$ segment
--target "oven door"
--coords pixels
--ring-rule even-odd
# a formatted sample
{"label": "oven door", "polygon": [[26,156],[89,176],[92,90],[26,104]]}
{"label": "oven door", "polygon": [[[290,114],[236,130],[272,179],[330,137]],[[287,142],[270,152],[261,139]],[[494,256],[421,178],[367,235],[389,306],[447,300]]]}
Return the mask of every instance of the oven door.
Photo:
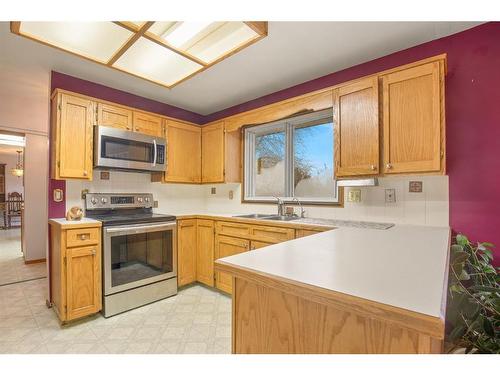
{"label": "oven door", "polygon": [[128,225],[104,228],[104,267],[103,271],[104,279],[104,294],[108,295],[167,279],[177,276],[176,222],[166,223]]}
{"label": "oven door", "polygon": [[126,169],[145,171],[164,171],[166,168],[166,141],[162,138],[109,127],[96,126],[94,138],[94,167],[100,167]]}

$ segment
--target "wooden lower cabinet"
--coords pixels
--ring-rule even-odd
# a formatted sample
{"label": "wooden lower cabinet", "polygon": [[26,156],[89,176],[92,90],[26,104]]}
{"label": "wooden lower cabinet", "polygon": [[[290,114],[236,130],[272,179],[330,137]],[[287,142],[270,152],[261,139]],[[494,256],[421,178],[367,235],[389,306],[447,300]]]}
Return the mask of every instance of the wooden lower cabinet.
{"label": "wooden lower cabinet", "polygon": [[250,249],[252,250],[256,250],[261,248],[266,247],[273,244],[273,243],[258,241],[251,241],[250,245]]}
{"label": "wooden lower cabinet", "polygon": [[296,232],[295,238],[299,238],[308,236],[316,234],[332,229],[333,228],[326,228],[322,230],[304,229],[297,229]]}
{"label": "wooden lower cabinet", "polygon": [[197,219],[197,241],[196,264],[196,277],[197,281],[209,286],[214,286],[214,248],[215,226],[213,220]]}
{"label": "wooden lower cabinet", "polygon": [[[245,252],[249,250],[250,246],[250,240],[235,238],[217,234],[215,241],[215,259],[217,259]],[[228,293],[232,293],[232,276],[228,274],[221,272],[216,272],[215,276],[216,280],[216,287],[221,290]]]}
{"label": "wooden lower cabinet", "polygon": [[101,223],[83,224],[63,224],[59,221],[50,220],[51,241],[49,261],[50,265],[50,301],[59,318],[63,323],[93,314],[101,310],[102,306],[101,243]]}
{"label": "wooden lower cabinet", "polygon": [[197,224],[196,219],[188,219],[184,220],[179,220],[177,227],[177,262],[178,286],[186,285],[196,281],[197,263]]}

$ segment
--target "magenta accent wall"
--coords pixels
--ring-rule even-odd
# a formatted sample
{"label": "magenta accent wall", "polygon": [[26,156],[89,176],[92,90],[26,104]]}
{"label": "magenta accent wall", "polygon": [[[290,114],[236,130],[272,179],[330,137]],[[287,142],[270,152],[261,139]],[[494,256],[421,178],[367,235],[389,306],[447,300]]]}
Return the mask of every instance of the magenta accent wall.
{"label": "magenta accent wall", "polygon": [[[206,116],[192,114],[189,121],[201,124],[333,85],[438,54],[448,53],[448,72],[446,78],[447,167],[449,176],[450,194],[450,225],[455,231],[464,233],[474,240],[497,243],[496,263],[500,264],[500,62],[500,22],[490,22],[466,31],[420,45],[294,86]],[[76,79],[54,72],[52,87],[60,87],[108,100],[162,113],[157,108],[171,107],[161,103],[152,104],[150,100],[90,82]],[[179,117],[170,112],[171,116]]]}

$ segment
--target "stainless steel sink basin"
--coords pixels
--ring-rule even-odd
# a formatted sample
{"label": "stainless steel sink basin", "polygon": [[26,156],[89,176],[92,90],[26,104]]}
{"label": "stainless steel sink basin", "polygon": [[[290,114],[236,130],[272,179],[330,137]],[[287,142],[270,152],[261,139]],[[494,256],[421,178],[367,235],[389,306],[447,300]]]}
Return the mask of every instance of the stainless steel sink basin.
{"label": "stainless steel sink basin", "polygon": [[275,215],[271,216],[268,216],[263,219],[267,220],[284,221],[291,221],[299,219],[299,217],[291,216],[284,216]]}
{"label": "stainless steel sink basin", "polygon": [[244,215],[236,215],[232,217],[246,218],[255,219],[260,219],[267,218],[273,215],[269,214],[246,214]]}

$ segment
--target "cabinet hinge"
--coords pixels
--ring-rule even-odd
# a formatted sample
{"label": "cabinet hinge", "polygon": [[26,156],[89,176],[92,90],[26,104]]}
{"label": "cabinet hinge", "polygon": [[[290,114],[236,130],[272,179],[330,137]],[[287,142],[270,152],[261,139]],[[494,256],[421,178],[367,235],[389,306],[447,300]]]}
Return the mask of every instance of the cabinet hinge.
{"label": "cabinet hinge", "polygon": [[60,161],[57,161],[57,167],[60,167]]}
{"label": "cabinet hinge", "polygon": [[62,104],[58,103],[58,110],[61,110],[61,105]]}
{"label": "cabinet hinge", "polygon": [[65,257],[64,256],[63,261],[64,265],[68,264],[67,263],[67,258]]}

